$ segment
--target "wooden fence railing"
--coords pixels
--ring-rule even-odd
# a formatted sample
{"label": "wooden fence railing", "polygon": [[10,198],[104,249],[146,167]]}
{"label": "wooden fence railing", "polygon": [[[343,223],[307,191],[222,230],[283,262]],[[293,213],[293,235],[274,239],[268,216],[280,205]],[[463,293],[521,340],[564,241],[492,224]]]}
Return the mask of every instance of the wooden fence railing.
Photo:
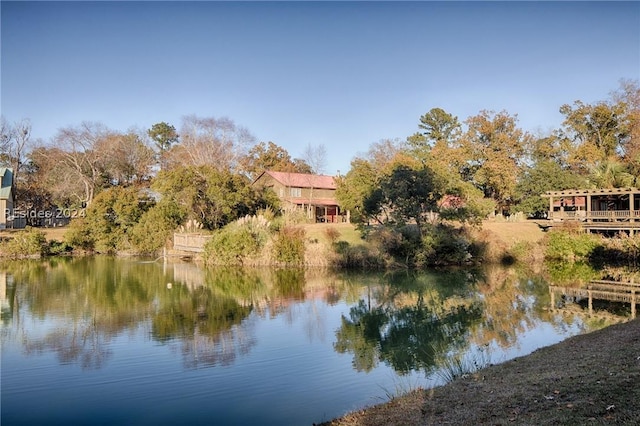
{"label": "wooden fence railing", "polygon": [[210,235],[196,234],[188,233],[174,233],[173,248],[177,250],[200,253],[204,251],[205,243],[213,237]]}

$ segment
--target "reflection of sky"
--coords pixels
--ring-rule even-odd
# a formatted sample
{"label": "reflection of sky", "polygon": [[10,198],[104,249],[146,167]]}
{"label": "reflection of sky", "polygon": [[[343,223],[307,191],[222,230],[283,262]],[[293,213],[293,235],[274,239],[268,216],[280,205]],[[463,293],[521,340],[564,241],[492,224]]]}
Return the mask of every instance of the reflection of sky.
{"label": "reflection of sky", "polygon": [[[389,366],[382,363],[368,373],[353,370],[353,353],[338,354],[334,349],[335,333],[340,327],[342,314],[348,318],[350,308],[356,304],[343,301],[329,305],[321,299],[293,301],[275,315],[271,312],[252,313],[239,324],[233,326],[232,332],[251,337],[253,343],[247,352],[237,353],[232,363],[184,362],[187,357],[206,357],[207,345],[199,346],[194,350],[188,346],[197,342],[176,339],[163,343],[152,340],[149,321],[136,324],[108,338],[89,334],[83,337],[82,348],[86,356],[109,355],[95,368],[83,368],[81,361],[63,363],[53,345],[37,345],[38,341],[46,342],[48,336],[66,327],[60,311],[39,319],[32,317],[24,304],[16,320],[3,329],[2,370],[3,423],[32,424],[45,420],[49,423],[95,424],[97,417],[105,424],[123,423],[152,424],[165,423],[220,424],[309,424],[332,418],[347,411],[379,402],[399,390],[437,384],[442,380],[435,374],[426,379],[420,371],[400,378]],[[562,328],[532,318],[512,348],[489,347],[490,362],[495,363],[529,353],[539,347],[555,343],[582,330],[579,321]],[[24,338],[43,350],[26,354]],[[213,344],[236,344],[227,340]],[[367,294],[364,289],[361,296],[365,301]],[[37,408],[33,409],[33,401],[39,401]],[[470,358],[477,348],[471,347]]]}

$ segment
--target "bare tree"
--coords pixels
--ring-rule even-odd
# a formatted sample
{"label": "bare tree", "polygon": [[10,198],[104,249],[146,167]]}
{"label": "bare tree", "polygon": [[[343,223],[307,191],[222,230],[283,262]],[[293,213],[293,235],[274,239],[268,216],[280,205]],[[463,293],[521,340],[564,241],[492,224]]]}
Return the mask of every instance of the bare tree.
{"label": "bare tree", "polygon": [[176,164],[188,164],[197,166],[204,165],[211,165],[220,170],[235,170],[239,167],[241,159],[246,155],[249,147],[255,139],[246,128],[236,125],[230,118],[201,117],[190,115],[184,117],[180,133],[181,143],[174,146],[169,152],[171,163]]}
{"label": "bare tree", "polygon": [[60,159],[69,172],[82,184],[84,191],[81,201],[89,205],[92,201],[98,188],[105,180],[104,166],[108,155],[108,144],[104,141],[115,134],[100,123],[90,122],[82,122],[79,126],[60,129],[54,139],[59,150],[50,152],[60,156]]}
{"label": "bare tree", "polygon": [[304,151],[303,158],[306,163],[311,167],[313,173],[318,174],[322,174],[326,171],[327,163],[327,154],[325,146],[322,144],[315,146],[308,144]]}
{"label": "bare tree", "polygon": [[155,161],[153,149],[145,143],[145,132],[141,130],[132,129],[125,133],[115,133],[108,136],[100,141],[98,151],[104,153],[104,167],[106,172],[113,183],[125,185],[142,183],[150,177],[152,167]]}
{"label": "bare tree", "polygon": [[11,143],[13,136],[13,125],[12,127],[2,115],[0,118],[0,161],[4,164],[8,165],[8,161]]}
{"label": "bare tree", "polygon": [[[314,174],[323,174],[326,168],[327,158],[326,149],[324,145],[313,146],[308,144],[303,154],[304,160],[310,167]],[[315,218],[315,205],[313,205],[314,193],[314,179],[312,175],[309,175],[308,179],[309,195],[309,201],[307,211],[307,217],[311,219]]]}
{"label": "bare tree", "polygon": [[30,145],[31,140],[32,126],[30,120],[25,118],[18,121],[11,125],[2,117],[0,120],[0,160],[4,165],[13,169],[14,180],[17,182],[19,178],[21,169],[25,162],[25,157]]}

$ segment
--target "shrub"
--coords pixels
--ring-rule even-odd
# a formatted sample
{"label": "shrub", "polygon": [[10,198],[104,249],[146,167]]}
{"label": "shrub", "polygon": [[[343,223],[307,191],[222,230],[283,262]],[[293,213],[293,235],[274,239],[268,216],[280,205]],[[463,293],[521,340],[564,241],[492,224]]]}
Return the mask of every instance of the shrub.
{"label": "shrub", "polygon": [[213,238],[206,243],[205,248],[205,258],[208,263],[230,265],[241,265],[246,263],[253,258],[254,263],[269,239],[270,234],[269,227],[270,224],[265,217],[261,216],[248,216],[244,217],[214,233]]}
{"label": "shrub", "polygon": [[601,238],[595,235],[586,233],[575,233],[571,231],[558,230],[554,230],[549,233],[545,257],[549,259],[564,260],[569,260],[574,261],[580,259],[587,259],[599,245],[601,247]]}
{"label": "shrub", "polygon": [[130,233],[145,211],[151,207],[149,201],[141,197],[138,190],[134,188],[111,187],[98,194],[86,211],[86,217],[75,220],[71,223],[70,231],[66,237],[66,241],[71,245],[85,249],[94,249],[100,252],[114,252],[131,248]]}
{"label": "shrub", "polygon": [[51,240],[45,248],[48,255],[57,255],[68,254],[73,251],[73,247],[65,242],[61,242],[56,240]]}
{"label": "shrub", "polygon": [[301,265],[304,263],[305,245],[305,229],[294,227],[283,227],[275,236],[273,241],[272,254],[273,259],[280,263],[288,265]]}
{"label": "shrub", "polygon": [[142,253],[153,253],[164,247],[171,233],[183,222],[186,217],[186,213],[185,209],[179,206],[175,201],[164,199],[157,204],[142,215],[138,223],[134,225],[131,231],[131,241],[135,249]]}
{"label": "shrub", "polygon": [[338,241],[334,246],[337,256],[334,261],[334,266],[341,268],[348,268],[377,269],[383,268],[385,265],[385,260],[381,253],[366,246],[361,244],[353,246],[345,241]]}
{"label": "shrub", "polygon": [[423,267],[435,265],[457,265],[465,263],[471,260],[472,256],[470,252],[471,248],[471,244],[460,231],[456,230],[449,226],[443,224],[430,227],[425,231],[421,246],[416,250],[415,262],[417,267]]}
{"label": "shrub", "polygon": [[0,245],[0,253],[5,256],[10,257],[24,257],[39,256],[47,254],[47,243],[45,235],[43,232],[38,230],[27,228],[26,230],[16,233],[12,239],[4,242]]}
{"label": "shrub", "polygon": [[95,239],[87,222],[86,218],[81,217],[72,220],[68,229],[65,233],[64,238],[65,242],[73,247],[90,251],[94,249],[95,245]]}
{"label": "shrub", "polygon": [[409,227],[404,227],[401,230],[385,227],[372,230],[368,236],[368,240],[379,248],[382,253],[391,257],[397,261],[403,263],[408,266],[413,263],[415,255],[420,244],[420,237],[415,228]]}

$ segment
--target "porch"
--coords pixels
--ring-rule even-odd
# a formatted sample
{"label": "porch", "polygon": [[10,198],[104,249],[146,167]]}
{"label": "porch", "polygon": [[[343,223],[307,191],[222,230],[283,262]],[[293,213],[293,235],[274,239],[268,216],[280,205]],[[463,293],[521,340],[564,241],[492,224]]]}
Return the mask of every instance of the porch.
{"label": "porch", "polygon": [[626,232],[633,233],[640,230],[640,188],[611,188],[609,189],[578,189],[547,192],[541,196],[549,198],[549,204],[548,219],[555,222],[579,221],[584,229],[588,231],[611,232]]}

